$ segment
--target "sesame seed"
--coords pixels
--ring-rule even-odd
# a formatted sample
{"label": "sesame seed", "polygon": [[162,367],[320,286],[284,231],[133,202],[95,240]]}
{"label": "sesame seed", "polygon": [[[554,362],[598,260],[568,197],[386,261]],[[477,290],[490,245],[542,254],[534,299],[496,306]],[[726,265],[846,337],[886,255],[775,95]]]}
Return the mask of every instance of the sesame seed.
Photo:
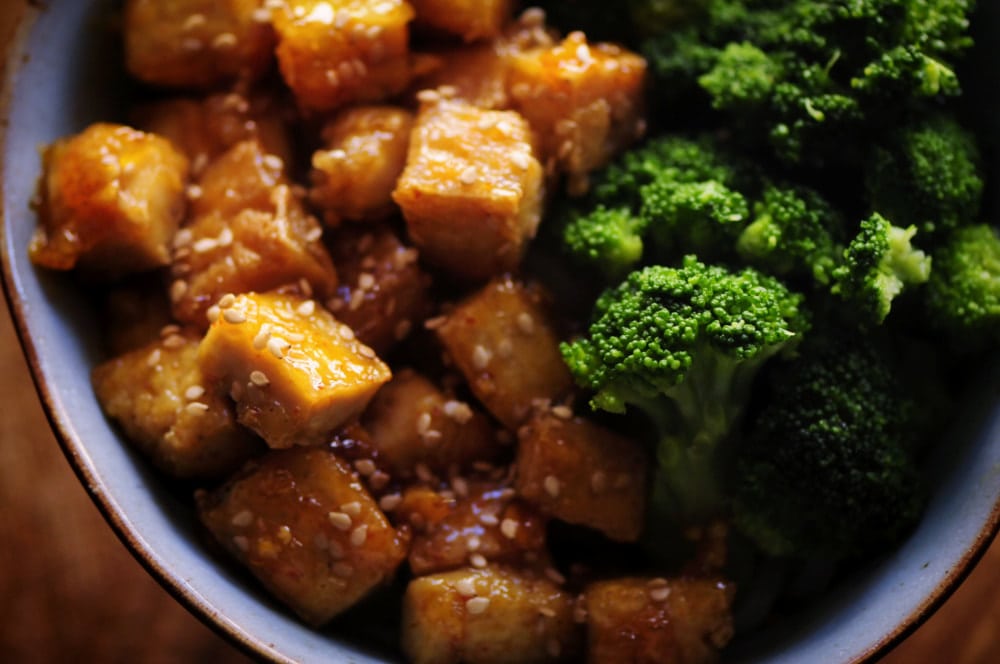
{"label": "sesame seed", "polygon": [[591,475],[590,484],[592,492],[596,494],[601,494],[607,489],[607,475],[602,471],[598,470]]}
{"label": "sesame seed", "polygon": [[233,306],[236,300],[236,296],[232,293],[227,293],[219,299],[217,304],[220,309],[226,309]]}
{"label": "sesame seed", "polygon": [[266,7],[262,7],[253,11],[251,15],[253,21],[259,23],[266,23],[270,22],[272,17],[271,10]]}
{"label": "sesame seed", "polygon": [[231,520],[231,525],[238,527],[245,527],[250,525],[253,521],[253,513],[247,509],[235,514]]}
{"label": "sesame seed", "polygon": [[206,315],[210,323],[214,323],[220,319],[221,311],[217,305],[213,305],[206,310]]}
{"label": "sesame seed", "polygon": [[424,463],[418,463],[414,468],[414,472],[421,481],[429,483],[433,481],[434,477],[428,466]]}
{"label": "sesame seed", "polygon": [[470,185],[476,182],[477,178],[477,174],[475,168],[470,166],[463,170],[459,177],[460,182],[464,184]]}
{"label": "sesame seed", "polygon": [[176,302],[180,300],[186,293],[188,289],[188,282],[181,280],[175,280],[170,287],[170,297],[171,301]]}
{"label": "sesame seed", "polygon": [[543,481],[544,490],[553,498],[558,497],[561,488],[559,479],[552,475],[547,475]]}
{"label": "sesame seed", "polygon": [[233,231],[229,227],[225,227],[220,233],[216,240],[217,246],[222,247],[226,247],[231,245],[234,239]]}
{"label": "sesame seed", "polygon": [[318,226],[312,228],[306,233],[304,237],[306,241],[310,243],[319,241],[321,238],[323,233],[323,229]]}
{"label": "sesame seed", "polygon": [[327,516],[331,524],[339,530],[346,531],[350,529],[353,523],[350,515],[339,511],[330,511]]}
{"label": "sesame seed", "polygon": [[352,531],[350,537],[350,542],[352,546],[359,547],[363,545],[366,541],[368,533],[368,526],[363,524],[364,525],[359,526]]}
{"label": "sesame seed", "polygon": [[468,551],[477,551],[481,545],[481,541],[479,537],[474,535],[469,537],[466,541],[466,546]]}
{"label": "sesame seed", "polygon": [[497,515],[488,512],[480,515],[479,521],[483,524],[489,526],[494,526],[499,525],[500,521]]}
{"label": "sesame seed", "polygon": [[366,477],[372,475],[376,470],[376,466],[373,460],[369,459],[360,459],[354,462],[354,467],[361,475]]}
{"label": "sesame seed", "polygon": [[544,606],[538,608],[539,614],[547,618],[552,618],[556,617],[557,613],[555,610],[550,607]]}
{"label": "sesame seed", "polygon": [[573,619],[575,623],[580,624],[586,623],[588,618],[588,613],[585,607],[581,605],[577,605],[579,606],[574,607],[573,614]]}
{"label": "sesame seed", "polygon": [[369,486],[374,490],[380,490],[386,487],[389,483],[391,479],[390,475],[380,470],[376,470],[369,478]]}
{"label": "sesame seed", "polygon": [[270,384],[270,381],[266,374],[259,370],[255,370],[250,373],[249,379],[251,384],[258,387],[264,387]]}
{"label": "sesame seed", "polygon": [[425,329],[430,330],[435,330],[443,326],[447,321],[447,316],[438,316],[425,320],[424,325]]}
{"label": "sesame seed", "polygon": [[146,362],[147,366],[152,367],[157,366],[160,362],[162,353],[160,349],[156,348],[147,357]]}
{"label": "sesame seed", "polygon": [[572,410],[568,406],[562,405],[552,407],[551,411],[554,416],[560,419],[567,420],[571,419],[573,415]]}
{"label": "sesame seed", "polygon": [[650,598],[655,602],[663,602],[671,595],[671,588],[667,586],[652,588],[649,592]]}
{"label": "sesame seed", "polygon": [[338,329],[338,333],[341,338],[347,341],[351,341],[356,337],[352,328],[344,324],[341,324]]}
{"label": "sesame seed", "polygon": [[445,415],[451,419],[461,424],[464,424],[471,420],[474,414],[470,406],[463,402],[455,400],[450,400],[445,402],[442,409]]}
{"label": "sesame seed", "polygon": [[362,511],[362,506],[360,502],[356,501],[351,501],[340,506],[340,510],[345,513],[352,517],[359,517]]}
{"label": "sesame seed", "polygon": [[189,403],[185,406],[185,410],[190,414],[195,415],[200,415],[205,413],[209,410],[209,406],[207,404],[200,402],[194,401]]}
{"label": "sesame seed", "polygon": [[175,350],[183,347],[186,343],[185,337],[175,334],[168,337],[162,341],[162,346],[167,349]]}
{"label": "sesame seed", "polygon": [[524,152],[518,151],[512,153],[511,158],[512,161],[516,167],[523,171],[528,169],[530,165],[530,157]]}
{"label": "sesame seed", "polygon": [[517,317],[517,325],[519,330],[523,333],[529,335],[534,332],[535,326],[533,317],[528,312],[521,312]]}
{"label": "sesame seed", "polygon": [[474,615],[478,615],[484,613],[488,608],[490,604],[489,598],[483,597],[472,597],[466,601],[465,605],[468,613]]}
{"label": "sesame seed", "polygon": [[206,21],[204,14],[198,13],[189,15],[182,25],[182,30],[187,31],[192,30],[198,27],[205,25]]}
{"label": "sesame seed", "polygon": [[252,342],[254,349],[259,350],[263,350],[266,346],[270,338],[271,332],[271,325],[268,323],[263,323],[258,333],[254,338]]}
{"label": "sesame seed", "polygon": [[485,568],[488,563],[486,559],[483,555],[478,553],[474,553],[469,557],[469,561],[472,566],[478,568]]}
{"label": "sesame seed", "polygon": [[232,33],[227,32],[217,35],[212,41],[212,47],[216,49],[227,49],[233,47],[237,44],[237,37]]}
{"label": "sesame seed", "polygon": [[174,236],[172,243],[175,249],[188,245],[193,241],[193,233],[190,228],[182,228]]}
{"label": "sesame seed", "polygon": [[533,7],[525,10],[520,17],[520,22],[527,27],[540,27],[544,25],[546,20],[546,15],[543,9],[537,7]]}
{"label": "sesame seed", "polygon": [[423,412],[416,418],[416,430],[418,434],[425,434],[430,428],[432,419],[430,412]]}
{"label": "sesame seed", "polygon": [[246,317],[244,313],[236,309],[225,309],[222,314],[225,321],[231,324],[240,324],[246,322]]}
{"label": "sesame seed", "polygon": [[544,572],[546,577],[558,585],[566,584],[566,579],[559,571],[552,567],[547,567]]}
{"label": "sesame seed", "polygon": [[357,351],[362,357],[369,359],[375,359],[377,356],[373,349],[368,346],[363,344],[359,344]]}
{"label": "sesame seed", "polygon": [[500,525],[501,532],[507,539],[515,539],[519,526],[518,522],[512,519],[508,518],[502,521]]}
{"label": "sesame seed", "polygon": [[283,359],[286,351],[290,348],[290,344],[286,341],[278,337],[270,337],[266,344],[267,349],[278,359]]}
{"label": "sesame seed", "polygon": [[417,100],[422,103],[435,103],[439,102],[441,98],[439,93],[434,90],[426,89],[418,92],[416,95]]}
{"label": "sesame seed", "polygon": [[216,249],[218,245],[217,240],[213,238],[201,238],[194,243],[192,248],[197,253],[205,253]]}
{"label": "sesame seed", "polygon": [[313,315],[315,311],[316,304],[314,300],[307,300],[298,306],[296,310],[299,315],[307,317]]}
{"label": "sesame seed", "polygon": [[513,354],[513,345],[510,339],[505,338],[500,340],[497,346],[497,353],[500,357],[505,359],[510,358]]}
{"label": "sesame seed", "polygon": [[491,352],[481,345],[476,345],[473,350],[472,361],[474,368],[478,370],[483,370],[487,368],[492,358]]}
{"label": "sesame seed", "polygon": [[268,168],[274,170],[280,170],[284,168],[284,163],[282,159],[276,155],[272,154],[267,154],[262,159],[263,164]]}
{"label": "sesame seed", "polygon": [[476,590],[474,581],[470,578],[462,578],[456,582],[455,587],[459,594],[468,597],[476,596]]}
{"label": "sesame seed", "polygon": [[277,535],[278,539],[281,543],[286,544],[290,543],[292,539],[291,529],[286,525],[282,525],[278,530]]}
{"label": "sesame seed", "polygon": [[481,130],[485,131],[493,128],[496,124],[497,120],[495,116],[491,115],[484,115],[477,121],[477,127]]}
{"label": "sesame seed", "polygon": [[388,494],[382,497],[379,502],[379,505],[382,510],[386,512],[390,512],[398,508],[402,501],[402,495],[398,494]]}
{"label": "sesame seed", "polygon": [[189,400],[194,400],[199,398],[205,393],[205,389],[200,385],[192,385],[185,390],[185,397]]}

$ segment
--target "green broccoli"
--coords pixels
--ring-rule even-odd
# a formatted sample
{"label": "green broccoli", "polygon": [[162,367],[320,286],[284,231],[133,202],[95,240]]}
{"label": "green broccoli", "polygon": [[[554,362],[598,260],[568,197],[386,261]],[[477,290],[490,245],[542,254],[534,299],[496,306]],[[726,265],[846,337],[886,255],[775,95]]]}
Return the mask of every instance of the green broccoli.
{"label": "green broccoli", "polygon": [[737,272],[705,264],[688,255],[680,267],[653,266],[631,273],[623,284],[607,291],[597,300],[587,335],[561,346],[562,353],[579,386],[593,390],[592,407],[618,414],[632,406],[649,417],[659,431],[657,495],[667,501],[658,508],[677,521],[695,521],[723,510],[725,501],[720,483],[719,453],[743,410],[754,377],[767,359],[793,346],[809,326],[800,295],[789,291],[780,281],[749,268]]}
{"label": "green broccoli", "polygon": [[641,218],[632,214],[628,208],[608,208],[600,205],[586,214],[576,211],[570,212],[571,218],[565,227],[563,239],[567,250],[580,261],[595,266],[611,281],[621,279],[641,260],[644,248],[643,237],[646,222]]}
{"label": "green broccoli", "polygon": [[773,398],[749,423],[747,436],[735,452],[733,515],[735,526],[768,554],[782,556],[837,558],[861,554],[895,543],[915,522],[923,505],[918,475],[903,431],[913,406],[896,382],[893,371],[869,340],[832,332],[803,342],[799,355],[772,385]]}
{"label": "green broccoli", "polygon": [[705,260],[726,258],[732,252],[736,239],[749,217],[748,203],[743,195],[714,180],[698,182],[679,182],[667,180],[657,180],[641,189],[642,202],[640,213],[643,225],[658,247],[660,256],[682,256],[690,252]]}
{"label": "green broccoli", "polygon": [[736,245],[739,255],[750,264],[776,276],[807,276],[823,287],[831,284],[835,269],[842,261],[844,247],[841,241],[844,227],[842,216],[826,200],[813,190],[800,187],[769,186],[765,190],[760,201],[755,205],[753,221],[743,230]]}
{"label": "green broccoli", "polygon": [[979,215],[984,185],[980,171],[978,149],[973,136],[948,115],[933,115],[913,125],[897,130],[887,144],[874,149],[866,165],[866,183],[874,207],[899,224],[917,226],[922,235],[929,236],[939,231],[946,233],[953,228],[973,222]]}
{"label": "green broccoli", "polygon": [[860,232],[850,243],[844,253],[844,262],[834,270],[834,284],[830,291],[849,305],[861,324],[876,325],[881,324],[889,314],[894,299],[908,286],[925,283],[929,278],[931,270],[931,259],[922,251],[912,246],[911,240],[917,232],[915,227],[901,228],[894,226],[877,212],[862,222]]}
{"label": "green broccoli", "polygon": [[947,333],[965,349],[974,351],[1000,343],[1000,238],[996,229],[984,224],[964,227],[956,230],[940,248],[933,253],[934,266],[928,286],[925,300],[930,322]]}

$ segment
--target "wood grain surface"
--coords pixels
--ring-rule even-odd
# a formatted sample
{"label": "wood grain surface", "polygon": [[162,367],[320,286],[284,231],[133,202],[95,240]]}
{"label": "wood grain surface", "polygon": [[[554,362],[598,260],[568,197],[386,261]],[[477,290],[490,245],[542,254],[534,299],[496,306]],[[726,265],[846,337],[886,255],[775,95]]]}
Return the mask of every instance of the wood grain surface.
{"label": "wood grain surface", "polygon": [[[0,313],[0,463],[0,661],[4,663],[199,663],[226,664],[248,662],[247,658],[198,621],[152,580],[113,534],[73,474],[51,432],[39,404],[5,306]],[[991,664],[1000,660],[1000,548],[997,542],[958,591],[931,620],[886,658],[883,664]],[[8,43],[13,22],[27,0],[0,0],[0,44]]]}

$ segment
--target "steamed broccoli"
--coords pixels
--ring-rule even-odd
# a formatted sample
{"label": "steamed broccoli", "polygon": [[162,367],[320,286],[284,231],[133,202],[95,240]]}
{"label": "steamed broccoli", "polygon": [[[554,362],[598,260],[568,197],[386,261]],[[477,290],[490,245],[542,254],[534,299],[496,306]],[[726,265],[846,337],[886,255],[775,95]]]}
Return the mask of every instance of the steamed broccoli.
{"label": "steamed broccoli", "polygon": [[658,247],[660,255],[679,255],[693,253],[706,260],[724,258],[732,252],[737,237],[745,225],[749,216],[748,203],[742,194],[715,180],[696,182],[679,182],[660,179],[641,189],[642,202],[640,213],[643,224]]}
{"label": "steamed broccoli", "polygon": [[946,232],[958,226],[971,223],[978,218],[984,185],[980,171],[978,149],[973,136],[948,115],[935,115],[895,131],[888,143],[875,149],[866,166],[866,182],[874,207],[899,224],[917,226],[923,236],[940,231]]}
{"label": "steamed broccoli", "polygon": [[982,224],[960,228],[933,254],[934,266],[927,290],[926,302],[930,322],[947,333],[967,350],[976,350],[1000,343],[1000,236],[995,228]]}
{"label": "steamed broccoli", "polygon": [[905,229],[894,226],[880,214],[875,213],[861,223],[861,231],[850,243],[844,253],[844,262],[834,270],[833,293],[849,304],[862,324],[881,324],[888,315],[894,299],[908,286],[925,283],[929,278],[931,270],[931,259],[922,251],[912,246],[911,241],[916,233],[915,226]]}
{"label": "steamed broccoli", "polygon": [[643,219],[632,214],[628,208],[610,208],[599,206],[588,213],[574,216],[572,222],[566,225],[563,240],[568,251],[582,262],[595,266],[610,280],[617,280],[623,277],[641,260],[644,248],[643,237],[646,223]]}
{"label": "steamed broccoli", "polygon": [[773,400],[751,421],[748,434],[735,453],[733,513],[735,525],[764,551],[772,555],[835,558],[859,554],[894,543],[918,518],[922,502],[917,472],[903,431],[913,405],[904,395],[882,353],[876,351],[868,340],[833,333],[804,341],[799,356],[772,385]]}
{"label": "steamed broccoli", "polygon": [[896,125],[906,110],[926,100],[956,95],[961,91],[953,66],[971,44],[967,23],[974,4],[972,0],[865,0],[818,2],[811,0],[774,0],[766,3],[746,0],[709,0],[703,13],[682,27],[651,38],[643,48],[656,82],[655,89],[669,95],[665,107],[670,114],[698,99],[722,113],[755,145],[770,145],[776,155],[792,163],[820,163],[841,157],[852,148],[863,149],[868,138]]}
{"label": "steamed broccoli", "polygon": [[717,513],[724,507],[717,456],[742,412],[754,377],[767,359],[792,346],[809,326],[800,296],[775,279],[748,268],[738,272],[704,264],[689,255],[679,267],[652,266],[632,273],[620,286],[606,291],[597,301],[587,336],[561,346],[564,357],[579,386],[593,390],[592,407],[615,413],[624,413],[629,406],[647,415],[659,431],[657,495],[670,501],[660,508],[678,521],[695,520]]}

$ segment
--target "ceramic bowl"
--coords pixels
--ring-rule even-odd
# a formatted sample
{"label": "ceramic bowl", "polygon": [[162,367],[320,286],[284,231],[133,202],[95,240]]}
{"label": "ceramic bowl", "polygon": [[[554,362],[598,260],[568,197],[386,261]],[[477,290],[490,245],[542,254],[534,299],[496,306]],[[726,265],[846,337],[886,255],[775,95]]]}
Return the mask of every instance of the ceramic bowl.
{"label": "ceramic bowl", "polygon": [[[368,663],[394,661],[398,656],[391,636],[354,625],[317,631],[306,627],[261,592],[251,578],[213,554],[200,537],[187,497],[175,495],[123,441],[102,414],[89,383],[89,369],[102,358],[94,309],[70,278],[34,269],[26,255],[35,220],[30,205],[40,168],[39,147],[99,119],[118,119],[123,94],[118,53],[108,25],[115,3],[108,0],[51,0],[40,10],[26,4],[16,38],[8,46],[7,75],[0,115],[2,162],[2,261],[6,295],[43,405],[70,463],[116,533],[150,573],[192,611],[244,649],[265,660],[303,663],[341,661]],[[998,528],[1000,485],[1000,384],[995,369],[976,385],[959,427],[927,464],[933,495],[919,528],[897,550],[867,565],[792,619],[783,619],[735,645],[734,661],[780,663],[822,662],[833,664],[874,660],[918,626],[955,588],[985,550]],[[986,31],[1000,35],[999,3],[983,3],[991,14],[980,18]],[[981,71],[997,71],[1000,55],[984,52]]]}

